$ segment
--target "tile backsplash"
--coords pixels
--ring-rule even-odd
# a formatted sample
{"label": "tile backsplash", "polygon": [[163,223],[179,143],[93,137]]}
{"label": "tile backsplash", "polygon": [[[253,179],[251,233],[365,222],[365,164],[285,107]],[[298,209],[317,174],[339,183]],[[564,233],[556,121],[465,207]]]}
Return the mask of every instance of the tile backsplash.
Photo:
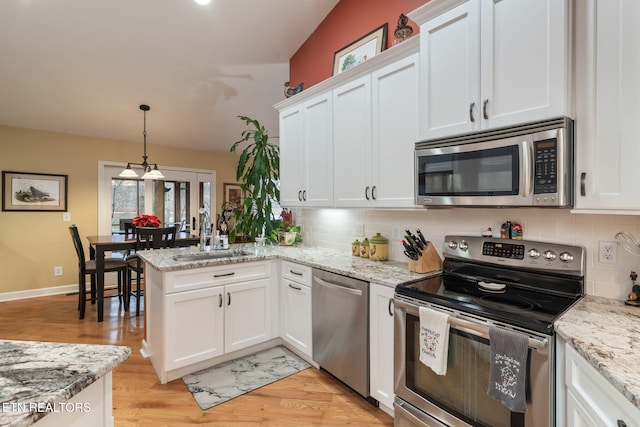
{"label": "tile backsplash", "polygon": [[564,209],[457,209],[378,210],[354,209],[294,209],[294,222],[301,225],[305,245],[333,248],[345,251],[345,256],[350,256],[351,242],[356,239],[357,226],[363,224],[365,237],[370,237],[379,232],[390,240],[389,259],[406,262],[401,242],[405,229],[421,229],[426,238],[434,243],[440,254],[445,234],[465,234],[478,235],[491,226],[494,237],[499,237],[500,225],[507,220],[522,224],[524,239],[585,246],[587,253],[586,294],[624,300],[631,289],[630,271],[640,271],[640,257],[632,255],[621,246],[617,246],[618,261],[616,265],[600,263],[598,259],[599,241],[615,241],[616,232],[626,231],[640,238],[640,216],[576,214]]}

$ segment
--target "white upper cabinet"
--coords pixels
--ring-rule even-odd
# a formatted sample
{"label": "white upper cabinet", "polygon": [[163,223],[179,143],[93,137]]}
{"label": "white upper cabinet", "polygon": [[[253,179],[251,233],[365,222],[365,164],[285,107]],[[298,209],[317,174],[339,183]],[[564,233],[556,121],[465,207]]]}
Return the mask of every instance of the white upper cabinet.
{"label": "white upper cabinet", "polygon": [[334,200],[336,206],[365,206],[372,197],[373,186],[370,179],[371,162],[371,76],[367,75],[333,90],[334,122],[334,168],[335,177]]}
{"label": "white upper cabinet", "polygon": [[414,145],[418,137],[418,54],[413,54],[333,90],[334,114],[334,157],[335,175],[334,195],[335,207],[414,207],[413,174],[413,157]]}
{"label": "white upper cabinet", "polygon": [[640,16],[640,3],[636,0],[582,0],[576,2],[576,193],[575,212],[640,214],[640,188],[638,176],[640,153],[640,78],[640,26],[637,21]]}
{"label": "white upper cabinet", "polygon": [[353,207],[414,207],[413,172],[413,150],[418,138],[418,118],[419,40],[416,36],[405,41],[353,68],[316,85],[275,106],[280,111],[281,201],[282,206]]}
{"label": "white upper cabinet", "polygon": [[324,94],[280,112],[280,150],[281,198],[280,203],[284,206],[305,206],[330,207],[333,203],[332,103],[330,94]]}
{"label": "white upper cabinet", "polygon": [[571,33],[569,0],[433,0],[412,13],[410,17],[420,24],[421,85],[420,133],[421,139],[429,139],[489,128],[500,127],[566,115],[571,116]]}

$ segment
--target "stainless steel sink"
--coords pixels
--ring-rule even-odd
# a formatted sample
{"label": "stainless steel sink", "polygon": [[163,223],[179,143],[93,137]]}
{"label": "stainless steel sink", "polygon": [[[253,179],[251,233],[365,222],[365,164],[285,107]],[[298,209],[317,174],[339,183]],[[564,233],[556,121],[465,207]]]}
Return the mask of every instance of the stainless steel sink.
{"label": "stainless steel sink", "polygon": [[215,259],[235,258],[249,255],[252,253],[247,251],[236,249],[231,250],[218,250],[204,251],[194,252],[182,254],[177,254],[172,257],[176,261],[197,261]]}

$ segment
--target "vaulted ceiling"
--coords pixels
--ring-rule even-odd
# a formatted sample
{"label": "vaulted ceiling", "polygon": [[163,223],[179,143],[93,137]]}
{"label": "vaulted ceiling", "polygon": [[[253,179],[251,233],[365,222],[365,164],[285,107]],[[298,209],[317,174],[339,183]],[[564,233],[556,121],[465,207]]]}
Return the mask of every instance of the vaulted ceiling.
{"label": "vaulted ceiling", "polygon": [[147,140],[149,145],[155,144],[197,149],[227,151],[246,126],[235,116],[246,115],[258,119],[269,129],[277,130],[278,116],[272,105],[284,99],[284,82],[288,80],[290,58],[339,0],[213,0],[203,7],[192,0],[1,0],[0,5],[0,125],[6,125],[137,142],[142,141],[143,113],[139,109],[139,104],[148,104],[152,108],[147,114]]}

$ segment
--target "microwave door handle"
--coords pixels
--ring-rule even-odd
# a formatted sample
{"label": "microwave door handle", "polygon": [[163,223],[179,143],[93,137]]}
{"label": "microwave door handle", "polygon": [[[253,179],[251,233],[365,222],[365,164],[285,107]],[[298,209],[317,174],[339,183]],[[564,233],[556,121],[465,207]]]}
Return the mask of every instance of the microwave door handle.
{"label": "microwave door handle", "polygon": [[522,168],[522,180],[521,184],[523,189],[522,196],[527,198],[532,192],[534,178],[533,149],[533,145],[531,141],[525,140],[521,142]]}

